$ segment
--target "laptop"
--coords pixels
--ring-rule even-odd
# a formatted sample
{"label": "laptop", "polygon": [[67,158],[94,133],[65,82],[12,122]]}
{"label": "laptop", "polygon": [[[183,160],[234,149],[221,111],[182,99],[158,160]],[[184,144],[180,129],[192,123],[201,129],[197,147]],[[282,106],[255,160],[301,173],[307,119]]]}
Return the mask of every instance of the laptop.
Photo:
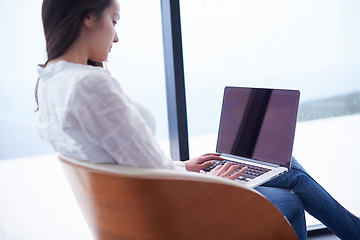
{"label": "laptop", "polygon": [[300,94],[299,90],[256,88],[234,87],[225,87],[216,150],[225,160],[220,162],[205,170],[209,171],[217,165],[222,164],[228,161],[248,167],[248,170],[236,180],[250,187],[256,187],[288,171],[291,165],[292,153]]}

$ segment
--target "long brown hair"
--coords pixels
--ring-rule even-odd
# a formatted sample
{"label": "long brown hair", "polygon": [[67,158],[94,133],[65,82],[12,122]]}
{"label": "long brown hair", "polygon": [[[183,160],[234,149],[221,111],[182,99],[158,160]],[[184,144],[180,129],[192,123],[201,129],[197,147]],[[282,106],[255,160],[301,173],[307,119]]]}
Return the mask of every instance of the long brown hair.
{"label": "long brown hair", "polygon": [[[67,49],[71,46],[78,37],[81,29],[84,18],[90,13],[94,13],[99,16],[100,16],[105,9],[111,5],[113,0],[44,0],[42,6],[42,19],[45,37],[46,41],[47,61],[39,66],[45,67],[48,62],[59,57],[65,53]],[[35,88],[35,98],[37,106],[36,112],[39,110],[38,93],[39,78],[38,77]],[[89,58],[88,63],[90,65],[102,67],[102,63],[91,61]]]}

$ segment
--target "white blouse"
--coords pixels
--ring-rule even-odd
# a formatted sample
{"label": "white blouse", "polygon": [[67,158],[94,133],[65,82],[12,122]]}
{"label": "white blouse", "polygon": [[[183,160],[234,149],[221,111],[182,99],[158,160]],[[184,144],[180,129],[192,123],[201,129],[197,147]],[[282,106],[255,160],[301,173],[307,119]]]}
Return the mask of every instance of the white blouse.
{"label": "white blouse", "polygon": [[173,161],[165,156],[154,136],[155,126],[154,118],[146,108],[134,102],[125,94],[116,80],[103,68],[71,63],[64,61],[60,61],[43,68],[39,66],[38,71],[40,79],[38,91],[39,113],[37,128],[41,137],[57,152],[76,159],[105,163],[116,163],[129,166],[186,170],[184,163],[180,161]]}

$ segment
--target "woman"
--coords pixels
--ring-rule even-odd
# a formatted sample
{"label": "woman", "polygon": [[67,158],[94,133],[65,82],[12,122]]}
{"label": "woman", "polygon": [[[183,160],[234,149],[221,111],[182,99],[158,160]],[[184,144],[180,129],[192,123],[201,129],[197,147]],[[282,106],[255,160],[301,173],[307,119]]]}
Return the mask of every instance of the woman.
{"label": "woman", "polygon": [[[111,77],[110,73],[102,68],[102,62],[106,61],[113,44],[119,41],[114,27],[119,19],[119,3],[115,0],[43,0],[42,15],[48,58],[47,62],[38,68],[39,77],[36,89],[36,97],[39,113],[38,130],[42,138],[52,146],[54,150],[73,158],[91,161],[114,163],[131,166],[157,168],[164,168],[185,171],[203,172],[202,170],[214,164],[214,161],[223,159],[217,154],[208,154],[183,162],[170,161],[164,154],[153,136],[154,121],[148,110],[133,101],[124,93],[116,80]],[[304,169],[293,158],[293,164],[289,172],[257,188],[262,193],[288,218],[300,239],[306,239],[306,229],[304,209],[324,223],[331,230],[342,239],[360,239],[360,223],[358,219],[342,207],[308,175]],[[214,168],[208,174],[235,179],[245,172],[246,168],[234,173],[241,167],[227,163]]]}

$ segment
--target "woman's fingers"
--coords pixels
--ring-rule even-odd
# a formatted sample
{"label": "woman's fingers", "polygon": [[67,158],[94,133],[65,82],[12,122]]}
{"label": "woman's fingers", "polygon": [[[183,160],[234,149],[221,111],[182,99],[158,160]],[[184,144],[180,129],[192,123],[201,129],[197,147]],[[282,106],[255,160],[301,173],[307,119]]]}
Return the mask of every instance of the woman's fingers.
{"label": "woman's fingers", "polygon": [[243,174],[247,171],[247,167],[241,168],[241,166],[239,165],[228,162],[227,162],[223,165],[219,165],[214,168],[211,172],[212,173],[215,175],[227,178],[234,180],[241,176]]}
{"label": "woman's fingers", "polygon": [[234,173],[234,174],[229,177],[229,179],[235,180],[236,179],[242,175],[246,172],[248,168],[246,167],[243,168],[239,170],[240,171]]}
{"label": "woman's fingers", "polygon": [[[217,161],[221,161],[223,160],[218,153],[207,153],[195,158],[185,161],[185,166],[188,171],[198,172],[201,170],[211,166],[216,163],[214,162]],[[205,163],[207,164],[203,165],[201,165]],[[209,162],[211,163],[206,163]]]}
{"label": "woman's fingers", "polygon": [[201,155],[201,156],[197,158],[197,163],[201,164],[202,163],[212,160],[217,160],[222,161],[223,159],[224,158],[220,157],[220,154],[214,153],[206,153],[208,154]]}
{"label": "woman's fingers", "polygon": [[205,156],[210,155],[215,156],[219,156],[222,154],[218,153],[206,153],[202,155]]}
{"label": "woman's fingers", "polygon": [[242,168],[241,167],[240,165],[236,165],[234,164],[230,166],[225,173],[226,176],[229,176],[237,170]]}
{"label": "woman's fingers", "polygon": [[215,172],[220,170],[223,166],[224,165],[218,165],[211,171],[214,171]]}
{"label": "woman's fingers", "polygon": [[211,161],[207,161],[200,164],[200,168],[203,169],[208,168],[215,164],[217,162],[214,160],[209,160]]}
{"label": "woman's fingers", "polygon": [[237,166],[235,165],[230,162],[226,162],[224,165],[220,165],[221,167],[220,171],[225,175],[228,170],[231,169],[232,166]]}

